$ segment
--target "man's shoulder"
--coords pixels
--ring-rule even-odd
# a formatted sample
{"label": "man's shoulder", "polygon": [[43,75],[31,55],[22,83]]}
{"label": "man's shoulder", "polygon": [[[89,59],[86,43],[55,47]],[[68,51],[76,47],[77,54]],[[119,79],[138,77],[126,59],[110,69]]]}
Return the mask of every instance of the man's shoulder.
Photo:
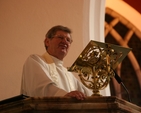
{"label": "man's shoulder", "polygon": [[32,54],[28,56],[30,57],[28,58],[37,58],[41,56],[37,54]]}
{"label": "man's shoulder", "polygon": [[28,56],[26,60],[27,62],[30,61],[44,61],[44,60],[40,55],[36,54],[32,54]]}
{"label": "man's shoulder", "polygon": [[29,55],[27,59],[37,59],[41,58],[40,55],[36,54],[32,54],[30,55]]}

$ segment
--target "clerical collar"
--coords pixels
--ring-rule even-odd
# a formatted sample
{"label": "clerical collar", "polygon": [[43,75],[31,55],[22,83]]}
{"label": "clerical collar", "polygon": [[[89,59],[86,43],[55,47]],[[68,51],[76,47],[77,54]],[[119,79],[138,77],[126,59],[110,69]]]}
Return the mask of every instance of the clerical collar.
{"label": "clerical collar", "polygon": [[59,58],[53,57],[55,56],[50,55],[52,59],[56,65],[61,66],[63,65],[63,61],[58,59]]}

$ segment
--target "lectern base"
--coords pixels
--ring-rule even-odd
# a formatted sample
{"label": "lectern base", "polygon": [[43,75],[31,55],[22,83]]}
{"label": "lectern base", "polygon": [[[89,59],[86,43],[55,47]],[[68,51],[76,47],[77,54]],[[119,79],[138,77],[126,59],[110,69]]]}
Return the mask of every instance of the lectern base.
{"label": "lectern base", "polygon": [[0,113],[141,113],[141,108],[138,106],[124,100],[120,99],[116,97],[112,97],[94,96],[90,96],[92,97],[87,97],[85,100],[81,101],[77,100],[73,98],[59,97],[49,97],[37,98],[33,97],[24,99],[22,100],[11,102],[5,104],[1,104],[0,107]]}

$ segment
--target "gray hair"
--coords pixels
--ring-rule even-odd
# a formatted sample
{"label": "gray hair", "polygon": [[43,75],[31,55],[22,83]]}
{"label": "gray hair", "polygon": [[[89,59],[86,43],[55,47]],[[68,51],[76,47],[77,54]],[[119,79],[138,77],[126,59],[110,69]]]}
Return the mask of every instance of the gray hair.
{"label": "gray hair", "polygon": [[[53,38],[57,31],[63,31],[70,34],[72,33],[71,29],[70,29],[67,27],[65,27],[61,25],[56,25],[58,26],[55,26],[48,30],[48,31],[45,36],[45,38],[49,38],[49,39]],[[45,45],[46,50],[47,50],[47,46]],[[45,43],[44,42],[44,44],[45,44]]]}

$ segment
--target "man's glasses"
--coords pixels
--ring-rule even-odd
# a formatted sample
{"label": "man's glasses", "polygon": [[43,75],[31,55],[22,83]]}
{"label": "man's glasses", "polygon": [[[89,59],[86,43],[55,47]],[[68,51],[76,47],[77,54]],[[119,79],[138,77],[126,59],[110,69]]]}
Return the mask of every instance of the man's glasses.
{"label": "man's glasses", "polygon": [[62,40],[66,40],[67,42],[67,43],[71,44],[72,43],[72,39],[66,36],[60,35],[56,35],[52,37],[57,38]]}

